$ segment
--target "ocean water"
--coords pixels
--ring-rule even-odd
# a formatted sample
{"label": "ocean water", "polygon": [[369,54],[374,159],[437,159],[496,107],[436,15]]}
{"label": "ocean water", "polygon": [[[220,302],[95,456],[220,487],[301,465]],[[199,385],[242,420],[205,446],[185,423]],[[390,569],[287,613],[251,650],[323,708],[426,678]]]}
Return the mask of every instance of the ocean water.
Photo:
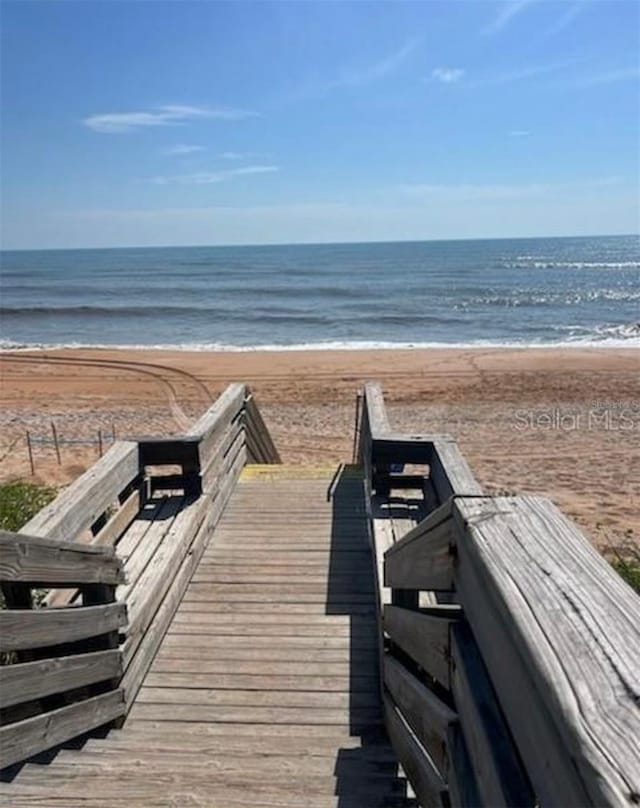
{"label": "ocean water", "polygon": [[1,252],[1,303],[0,346],[6,348],[41,346],[170,346],[179,348],[245,350],[269,346],[285,348],[498,345],[640,345],[640,243],[637,236],[250,247],[209,247],[28,251]]}

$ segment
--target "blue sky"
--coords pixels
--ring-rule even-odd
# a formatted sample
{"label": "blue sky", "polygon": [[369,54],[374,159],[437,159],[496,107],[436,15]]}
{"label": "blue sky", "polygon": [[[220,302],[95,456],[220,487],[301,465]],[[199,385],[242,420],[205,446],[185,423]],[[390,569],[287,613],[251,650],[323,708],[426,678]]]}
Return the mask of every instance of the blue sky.
{"label": "blue sky", "polygon": [[4,248],[313,242],[631,233],[639,230],[639,4],[634,2],[553,2],[549,0],[501,2],[194,2],[36,2],[2,2],[2,241]]}

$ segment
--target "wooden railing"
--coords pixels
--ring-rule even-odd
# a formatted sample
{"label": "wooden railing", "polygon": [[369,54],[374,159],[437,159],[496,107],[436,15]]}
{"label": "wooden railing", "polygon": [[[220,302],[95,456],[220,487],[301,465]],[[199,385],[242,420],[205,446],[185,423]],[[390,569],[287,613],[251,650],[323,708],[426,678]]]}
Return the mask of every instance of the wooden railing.
{"label": "wooden railing", "polygon": [[[536,497],[484,497],[453,443],[434,436],[422,452],[410,450],[410,458],[424,457],[434,475],[424,483],[426,517],[385,550],[381,591],[383,700],[388,734],[422,806],[633,806],[640,800],[640,600],[566,517],[547,499]],[[407,456],[407,436],[399,436],[397,454],[389,438],[382,454],[375,445],[390,434],[379,387],[366,387],[361,446],[370,484],[373,534],[383,532],[377,504],[396,484],[387,464]],[[443,502],[439,491],[452,491]]]}
{"label": "wooden railing", "polygon": [[[123,670],[122,655],[118,647],[118,632],[126,625],[126,606],[115,601],[115,589],[124,579],[121,563],[111,548],[89,546],[1,531],[0,536],[0,579],[6,608],[0,612],[0,650],[7,664],[0,667],[0,707],[3,719],[0,740],[3,768],[123,715],[124,695],[119,683]],[[32,589],[59,585],[79,587],[81,604],[70,608],[32,608]]]}
{"label": "wooden railing", "polygon": [[[0,668],[3,726],[0,730],[0,769],[112,720],[126,715],[246,461],[279,463],[279,457],[249,389],[243,384],[232,384],[186,435],[163,439],[153,438],[115,444],[106,455],[38,514],[17,534],[2,534],[0,576],[8,610],[0,613],[1,642],[6,664]],[[160,497],[173,506],[171,527],[145,542],[149,510]],[[105,688],[108,681],[110,690],[91,694],[91,704],[86,699],[62,706],[51,695],[71,689],[74,699],[80,687]],[[54,690],[44,693],[23,676],[36,678],[48,670]],[[40,609],[31,610],[31,589],[49,590]],[[108,649],[100,644],[108,636]]]}

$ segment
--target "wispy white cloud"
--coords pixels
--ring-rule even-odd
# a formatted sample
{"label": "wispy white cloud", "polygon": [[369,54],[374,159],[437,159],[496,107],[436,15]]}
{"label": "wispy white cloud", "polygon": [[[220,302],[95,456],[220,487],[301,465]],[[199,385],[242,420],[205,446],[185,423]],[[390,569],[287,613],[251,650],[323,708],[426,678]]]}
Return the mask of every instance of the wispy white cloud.
{"label": "wispy white cloud", "polygon": [[640,78],[640,66],[636,66],[621,68],[587,76],[577,81],[578,86],[588,86],[603,85],[625,81],[636,80]]}
{"label": "wispy white cloud", "polygon": [[583,1],[570,4],[563,14],[562,14],[544,31],[543,36],[548,37],[556,35],[569,26],[582,11],[586,5]]}
{"label": "wispy white cloud", "polygon": [[516,16],[517,16],[536,0],[509,0],[503,4],[498,13],[482,30],[482,34],[489,35],[497,34],[506,28]]}
{"label": "wispy white cloud", "polygon": [[269,158],[268,154],[256,152],[246,152],[226,151],[219,154],[218,157],[224,160],[233,161],[246,160],[260,158]]}
{"label": "wispy white cloud", "polygon": [[441,67],[434,68],[431,73],[431,78],[442,83],[455,83],[461,80],[465,73],[464,69],[459,68]]}
{"label": "wispy white cloud", "polygon": [[182,144],[178,144],[163,150],[163,154],[171,156],[178,155],[186,155],[199,152],[204,151],[204,147],[199,145]]}
{"label": "wispy white cloud", "polygon": [[215,108],[180,105],[165,105],[149,110],[140,111],[93,114],[83,120],[83,124],[96,132],[105,133],[118,133],[134,131],[146,127],[152,127],[176,125],[182,124],[190,120],[203,119],[238,120],[254,116],[258,113],[246,110],[230,108]]}
{"label": "wispy white cloud", "polygon": [[234,169],[222,170],[210,172],[199,172],[187,174],[166,176],[160,176],[154,177],[152,181],[156,184],[193,184],[197,185],[210,184],[215,184],[229,180],[240,176],[257,175],[277,172],[280,170],[279,166],[271,165],[255,165],[241,167]]}
{"label": "wispy white cloud", "polygon": [[528,130],[512,130],[508,132],[509,137],[519,138],[528,136],[532,133]]}

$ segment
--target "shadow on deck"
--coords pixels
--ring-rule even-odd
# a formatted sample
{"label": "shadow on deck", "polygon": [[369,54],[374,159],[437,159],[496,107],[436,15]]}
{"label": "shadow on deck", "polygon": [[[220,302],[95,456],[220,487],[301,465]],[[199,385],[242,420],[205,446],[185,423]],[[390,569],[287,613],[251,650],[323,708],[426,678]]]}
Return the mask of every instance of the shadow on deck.
{"label": "shadow on deck", "polygon": [[331,498],[332,506],[331,536],[326,603],[326,614],[348,616],[350,621],[349,696],[349,725],[351,734],[360,738],[361,747],[357,749],[340,748],[337,752],[335,768],[336,788],[339,808],[350,808],[366,800],[368,805],[415,805],[414,801],[406,799],[406,780],[398,775],[398,764],[389,744],[383,724],[380,693],[380,655],[373,555],[370,545],[362,471],[347,466],[340,468],[327,496]]}

